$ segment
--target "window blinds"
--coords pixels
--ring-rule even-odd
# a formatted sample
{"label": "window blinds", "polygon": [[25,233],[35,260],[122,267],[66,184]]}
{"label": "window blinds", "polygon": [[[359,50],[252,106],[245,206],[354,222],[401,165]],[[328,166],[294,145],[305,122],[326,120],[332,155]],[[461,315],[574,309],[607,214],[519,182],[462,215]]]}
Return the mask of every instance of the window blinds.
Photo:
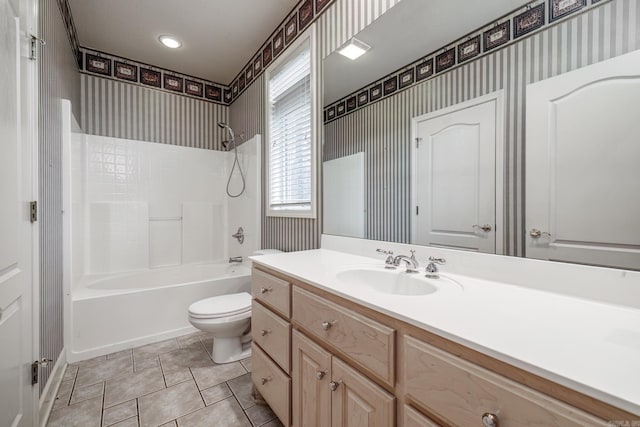
{"label": "window blinds", "polygon": [[271,209],[276,210],[310,211],[312,200],[312,152],[311,135],[312,131],[311,112],[312,101],[311,86],[311,57],[308,43],[291,54],[288,59],[270,74],[268,91],[270,114],[269,139],[270,159],[269,204]]}

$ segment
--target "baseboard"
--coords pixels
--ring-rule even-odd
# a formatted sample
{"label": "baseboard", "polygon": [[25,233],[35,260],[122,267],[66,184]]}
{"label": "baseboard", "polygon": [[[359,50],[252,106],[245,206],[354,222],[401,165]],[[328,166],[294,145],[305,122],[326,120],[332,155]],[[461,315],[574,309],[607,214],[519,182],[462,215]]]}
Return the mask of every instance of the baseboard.
{"label": "baseboard", "polygon": [[74,363],[96,357],[102,356],[120,351],[129,349],[188,334],[194,332],[198,332],[199,330],[192,326],[185,327],[157,334],[150,335],[134,339],[81,351],[68,351],[66,356],[69,363]]}
{"label": "baseboard", "polygon": [[65,348],[63,349],[55,362],[54,366],[49,376],[48,381],[42,392],[39,403],[39,423],[40,427],[45,427],[56,399],[57,394],[62,381],[67,364]]}

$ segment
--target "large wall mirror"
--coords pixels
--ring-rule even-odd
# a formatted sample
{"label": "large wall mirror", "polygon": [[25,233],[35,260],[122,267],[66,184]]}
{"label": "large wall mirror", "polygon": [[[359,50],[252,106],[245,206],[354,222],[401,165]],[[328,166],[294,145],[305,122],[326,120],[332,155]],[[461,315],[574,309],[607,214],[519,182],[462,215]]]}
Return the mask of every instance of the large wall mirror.
{"label": "large wall mirror", "polygon": [[[615,47],[615,34],[600,34],[601,41],[588,36],[594,17],[616,1],[543,1],[501,0],[481,3],[458,0],[402,0],[349,41],[366,52],[353,61],[336,50],[323,60],[324,116],[323,167],[323,233],[329,234],[633,269],[640,269],[640,171],[630,159],[640,159],[640,124],[631,117],[640,107],[640,58],[627,47]],[[599,42],[611,43],[611,50],[593,56]],[[575,30],[577,20],[583,26],[579,35]]]}

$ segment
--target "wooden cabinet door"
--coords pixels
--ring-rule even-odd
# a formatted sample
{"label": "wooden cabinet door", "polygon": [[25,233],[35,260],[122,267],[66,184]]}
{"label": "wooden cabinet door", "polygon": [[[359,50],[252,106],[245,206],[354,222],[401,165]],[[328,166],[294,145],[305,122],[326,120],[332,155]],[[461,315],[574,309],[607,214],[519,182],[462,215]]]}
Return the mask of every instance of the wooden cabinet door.
{"label": "wooden cabinet door", "polygon": [[340,360],[335,357],[332,359],[333,389],[331,401],[332,427],[391,427],[395,425],[395,398],[391,395]]}
{"label": "wooden cabinet door", "polygon": [[331,392],[329,386],[332,377],[331,372],[331,354],[324,350],[301,333],[294,329],[292,339],[292,369],[293,427],[331,427]]}

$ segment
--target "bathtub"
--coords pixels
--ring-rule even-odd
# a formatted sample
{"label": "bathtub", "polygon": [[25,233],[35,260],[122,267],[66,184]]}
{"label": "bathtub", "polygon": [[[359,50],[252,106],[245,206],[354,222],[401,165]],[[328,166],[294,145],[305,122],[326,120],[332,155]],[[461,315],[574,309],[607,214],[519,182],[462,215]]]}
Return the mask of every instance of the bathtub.
{"label": "bathtub", "polygon": [[215,264],[187,265],[117,274],[83,276],[75,285],[71,293],[70,316],[71,349],[67,354],[68,362],[74,362],[197,331],[189,323],[187,310],[190,304],[202,298],[240,292],[250,292],[250,268],[248,264]]}

